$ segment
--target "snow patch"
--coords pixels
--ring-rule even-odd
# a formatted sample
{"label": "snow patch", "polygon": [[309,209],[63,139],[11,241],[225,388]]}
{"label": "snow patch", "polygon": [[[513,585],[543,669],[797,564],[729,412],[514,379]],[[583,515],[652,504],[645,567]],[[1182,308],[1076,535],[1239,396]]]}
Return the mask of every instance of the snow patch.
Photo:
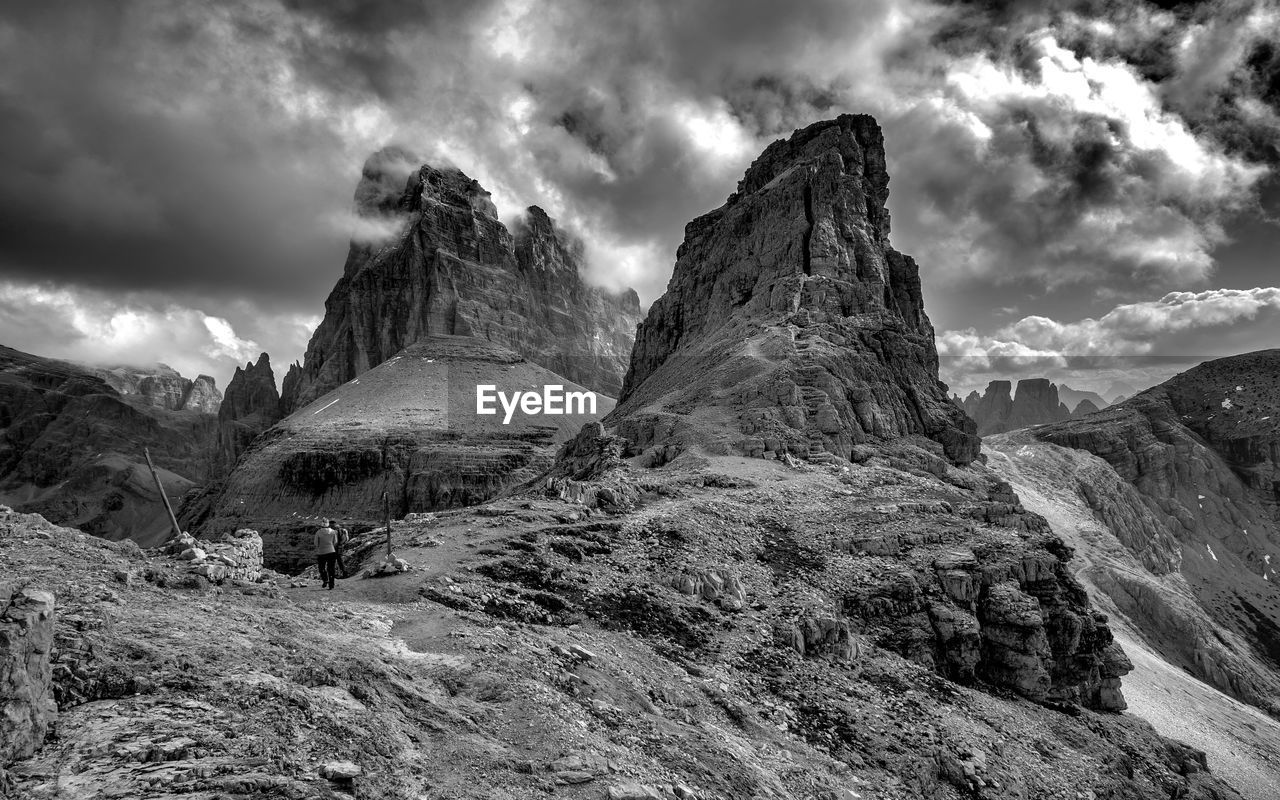
{"label": "snow patch", "polygon": [[1224,398],[1220,406],[1224,409],[1230,410],[1234,407],[1233,404],[1229,398]]}
{"label": "snow patch", "polygon": [[1209,544],[1206,543],[1206,549],[1215,562],[1219,561],[1216,555]]}

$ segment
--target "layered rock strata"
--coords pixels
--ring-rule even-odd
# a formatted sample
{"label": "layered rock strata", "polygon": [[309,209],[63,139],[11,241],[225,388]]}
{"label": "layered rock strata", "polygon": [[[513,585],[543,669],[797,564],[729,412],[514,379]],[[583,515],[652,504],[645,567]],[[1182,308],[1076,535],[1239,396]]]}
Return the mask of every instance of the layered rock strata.
{"label": "layered rock strata", "polygon": [[179,518],[200,536],[214,536],[246,526],[262,532],[268,567],[290,571],[311,562],[311,534],[324,516],[371,524],[381,522],[387,507],[396,518],[412,513],[478,504],[507,488],[533,480],[551,466],[558,447],[612,407],[612,400],[597,395],[596,413],[528,416],[520,413],[504,424],[504,414],[476,415],[476,386],[491,385],[508,392],[561,385],[565,392],[586,390],[506,349],[479,338],[445,336],[426,339],[291,414],[254,441],[229,476],[185,503]]}
{"label": "layered rock strata", "polygon": [[871,117],[848,115],[813,125],[769,146],[750,168],[724,206],[689,223],[666,294],[655,303],[639,329],[618,408],[607,423],[660,463],[693,446],[716,452],[847,459],[859,443],[913,435],[932,440],[956,464],[974,460],[979,445],[971,422],[950,402],[938,376],[932,326],[924,312],[917,266],[889,245],[888,182],[882,133]]}
{"label": "layered rock strata", "polygon": [[416,343],[434,335],[474,336],[496,343],[571,381],[614,398],[618,395],[640,312],[638,297],[630,290],[615,295],[588,285],[583,278],[583,245],[555,226],[542,208],[530,207],[514,233],[500,222],[488,192],[459,170],[426,165],[406,170],[412,156],[401,150],[381,150],[367,162],[355,196],[357,213],[395,233],[381,242],[353,241],[342,276],[326,301],[325,316],[308,346],[303,364],[291,366],[283,382],[282,412],[291,413]]}
{"label": "layered rock strata", "polygon": [[1034,440],[1084,451],[1104,461],[1110,476],[1096,475],[1065,487],[1082,498],[1099,521],[1129,550],[1148,574],[1120,571],[1096,579],[1166,656],[1226,693],[1280,716],[1280,610],[1274,601],[1280,567],[1280,394],[1273,377],[1280,373],[1280,349],[1210,361],[1117,405],[1082,418],[1030,430]]}

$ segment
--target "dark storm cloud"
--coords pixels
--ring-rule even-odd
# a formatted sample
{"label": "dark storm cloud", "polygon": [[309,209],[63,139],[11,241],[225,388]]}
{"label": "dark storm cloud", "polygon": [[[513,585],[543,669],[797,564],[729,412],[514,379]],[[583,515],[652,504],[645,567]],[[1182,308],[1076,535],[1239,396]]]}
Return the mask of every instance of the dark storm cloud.
{"label": "dark storm cloud", "polygon": [[634,285],[647,302],[662,292],[685,222],[721,203],[765,143],[811,121],[846,111],[875,113],[887,132],[896,245],[920,257],[934,316],[953,328],[964,311],[948,298],[989,294],[1010,307],[1009,284],[1059,298],[1083,283],[1125,300],[1205,285],[1228,216],[1247,206],[1274,156],[1276,91],[1273,5],[1215,3],[1176,14],[1139,2],[938,4],[924,0],[635,2],[356,2],[352,0],[165,4],[9,4],[0,20],[0,274],[10,293],[69,316],[76,307],[93,319],[186,319],[197,333],[211,316],[235,330],[218,353],[235,354],[256,343],[291,357],[302,347],[299,320],[314,314],[341,269],[347,236],[376,240],[383,227],[351,214],[351,194],[364,156],[391,141],[460,167],[489,188],[506,220],[537,203],[585,240],[593,279]]}

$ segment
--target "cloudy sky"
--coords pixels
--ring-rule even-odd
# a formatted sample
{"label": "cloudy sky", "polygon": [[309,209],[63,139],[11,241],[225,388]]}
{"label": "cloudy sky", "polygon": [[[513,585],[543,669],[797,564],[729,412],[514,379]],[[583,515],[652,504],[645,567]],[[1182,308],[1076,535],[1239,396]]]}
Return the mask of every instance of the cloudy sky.
{"label": "cloudy sky", "polygon": [[961,392],[997,376],[1046,375],[1101,390],[1120,378],[1149,383],[1203,357],[1280,345],[1280,178],[1280,7],[1274,2],[1214,2],[1166,8],[1143,2],[951,4],[916,0],[695,0],[691,2],[319,0],[101,2],[46,0],[0,6],[0,343],[42,355],[110,362],[166,361],[186,373],[211,372],[223,387],[233,367],[267,349],[278,368],[300,356],[360,223],[349,210],[363,158],[390,142],[459,166],[491,190],[504,218],[535,202],[587,240],[593,281],[635,287],[647,304],[665,288],[685,221],[721,204],[762,146],[810,122],[845,112],[872,113],[886,130],[895,246],[918,259],[949,382]]}

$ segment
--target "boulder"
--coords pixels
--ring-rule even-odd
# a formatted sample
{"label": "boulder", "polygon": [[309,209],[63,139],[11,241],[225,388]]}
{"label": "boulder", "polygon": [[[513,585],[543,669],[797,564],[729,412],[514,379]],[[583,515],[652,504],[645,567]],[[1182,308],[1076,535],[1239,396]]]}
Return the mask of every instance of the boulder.
{"label": "boulder", "polygon": [[52,686],[51,653],[54,635],[54,597],[49,593],[28,588],[0,591],[0,768],[15,760],[29,757],[38,750],[57,715]]}
{"label": "boulder", "polygon": [[335,782],[349,782],[363,774],[362,768],[350,761],[333,761],[322,764],[319,771],[322,777]]}

